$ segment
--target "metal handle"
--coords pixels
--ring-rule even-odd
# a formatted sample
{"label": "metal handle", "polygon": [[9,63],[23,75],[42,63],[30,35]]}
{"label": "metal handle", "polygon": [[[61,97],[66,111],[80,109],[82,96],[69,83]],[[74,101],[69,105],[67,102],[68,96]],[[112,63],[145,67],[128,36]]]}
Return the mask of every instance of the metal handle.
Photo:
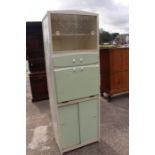
{"label": "metal handle", "polygon": [[74,59],[71,61],[74,63],[77,61]]}
{"label": "metal handle", "polygon": [[85,70],[84,69],[84,67],[81,67],[81,71]]}
{"label": "metal handle", "polygon": [[80,58],[80,62],[83,62],[83,58]]}
{"label": "metal handle", "polygon": [[76,68],[73,68],[73,72],[76,72]]}

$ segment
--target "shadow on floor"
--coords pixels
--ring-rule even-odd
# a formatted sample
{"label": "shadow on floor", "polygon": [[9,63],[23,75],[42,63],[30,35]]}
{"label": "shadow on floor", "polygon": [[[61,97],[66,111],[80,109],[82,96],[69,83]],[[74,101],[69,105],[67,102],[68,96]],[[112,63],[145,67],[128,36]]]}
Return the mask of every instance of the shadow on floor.
{"label": "shadow on floor", "polygon": [[99,142],[95,143],[82,147],[70,152],[63,154],[66,155],[105,155],[103,154],[110,155],[120,155],[118,154],[109,146],[104,142],[102,141]]}
{"label": "shadow on floor", "polygon": [[103,97],[101,97],[103,101],[107,103],[108,104],[110,104],[114,106],[122,108],[128,110],[129,108],[129,93],[124,94],[111,97],[111,101],[110,102],[106,101],[108,100]]}
{"label": "shadow on floor", "polygon": [[36,106],[36,109],[37,107],[40,113],[48,112],[46,111],[50,109],[49,105],[50,107],[49,100],[44,100],[42,101],[35,102],[31,103],[35,105],[33,106]]}

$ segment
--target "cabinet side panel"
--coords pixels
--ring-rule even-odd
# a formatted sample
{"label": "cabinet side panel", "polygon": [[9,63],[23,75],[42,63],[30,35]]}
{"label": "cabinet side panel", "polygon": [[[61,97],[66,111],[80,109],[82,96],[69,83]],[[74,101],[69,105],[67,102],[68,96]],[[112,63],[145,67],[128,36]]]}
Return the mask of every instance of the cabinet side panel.
{"label": "cabinet side panel", "polygon": [[58,130],[58,126],[57,109],[55,97],[54,84],[54,79],[52,69],[51,52],[51,43],[50,34],[49,21],[48,14],[44,19],[42,23],[43,31],[44,48],[45,54],[45,59],[46,69],[47,77],[48,89],[49,95],[50,107],[52,118],[52,122],[54,133],[55,138],[57,143],[58,143],[59,147],[60,147]]}

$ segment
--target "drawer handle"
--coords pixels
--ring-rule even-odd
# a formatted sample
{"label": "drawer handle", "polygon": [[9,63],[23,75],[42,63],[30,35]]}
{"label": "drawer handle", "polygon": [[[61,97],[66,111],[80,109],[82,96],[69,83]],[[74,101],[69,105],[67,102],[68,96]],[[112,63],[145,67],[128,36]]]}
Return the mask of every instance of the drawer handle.
{"label": "drawer handle", "polygon": [[76,68],[73,68],[73,72],[76,72]]}
{"label": "drawer handle", "polygon": [[83,58],[80,58],[80,62],[83,62]]}
{"label": "drawer handle", "polygon": [[77,61],[74,59],[71,61],[74,63]]}
{"label": "drawer handle", "polygon": [[81,67],[81,71],[85,70],[84,69],[84,67]]}

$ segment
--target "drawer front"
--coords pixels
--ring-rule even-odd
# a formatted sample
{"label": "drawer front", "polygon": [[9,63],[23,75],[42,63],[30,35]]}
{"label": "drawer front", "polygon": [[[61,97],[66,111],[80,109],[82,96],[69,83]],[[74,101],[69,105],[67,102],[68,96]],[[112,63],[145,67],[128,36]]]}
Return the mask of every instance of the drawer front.
{"label": "drawer front", "polygon": [[72,105],[61,107],[59,109],[60,126],[60,132],[61,132],[60,134],[61,140],[63,147],[63,148],[67,148],[78,144],[80,143],[79,126],[78,111],[78,106],[79,105],[76,104]]}
{"label": "drawer front", "polygon": [[111,71],[111,73],[115,73],[118,72],[123,71],[123,56],[122,51],[118,50],[114,50],[116,51],[112,51],[110,55],[111,62],[110,63],[111,67],[110,65]]}
{"label": "drawer front", "polygon": [[122,53],[123,55],[123,70],[125,71],[129,70],[129,52],[127,50]]}
{"label": "drawer front", "polygon": [[118,92],[122,90],[123,84],[123,72],[117,72],[119,73],[115,73],[111,75],[111,90],[115,92],[115,91]]}
{"label": "drawer front", "polygon": [[61,69],[57,69],[53,72],[55,72],[56,90],[57,94],[57,98],[58,102],[62,102],[71,100],[85,97],[99,94],[99,66],[97,65],[92,65],[88,66],[84,66]]}
{"label": "drawer front", "polygon": [[85,54],[70,54],[58,56],[54,56],[53,63],[54,61],[54,66],[57,67],[63,67],[78,66],[85,65],[94,64],[99,62],[99,57],[98,53],[87,53]]}
{"label": "drawer front", "polygon": [[100,82],[101,93],[105,92],[103,91],[108,92],[110,89],[110,74],[106,73],[107,74],[102,74],[101,72],[100,80],[101,84]]}
{"label": "drawer front", "polygon": [[129,90],[129,71],[127,70],[128,71],[124,71],[123,74],[123,89],[127,91]]}
{"label": "drawer front", "polygon": [[98,120],[98,100],[90,100],[88,101],[79,103],[79,113],[80,123],[80,127],[81,143],[82,143],[93,140],[98,138],[98,123],[99,125]]}

